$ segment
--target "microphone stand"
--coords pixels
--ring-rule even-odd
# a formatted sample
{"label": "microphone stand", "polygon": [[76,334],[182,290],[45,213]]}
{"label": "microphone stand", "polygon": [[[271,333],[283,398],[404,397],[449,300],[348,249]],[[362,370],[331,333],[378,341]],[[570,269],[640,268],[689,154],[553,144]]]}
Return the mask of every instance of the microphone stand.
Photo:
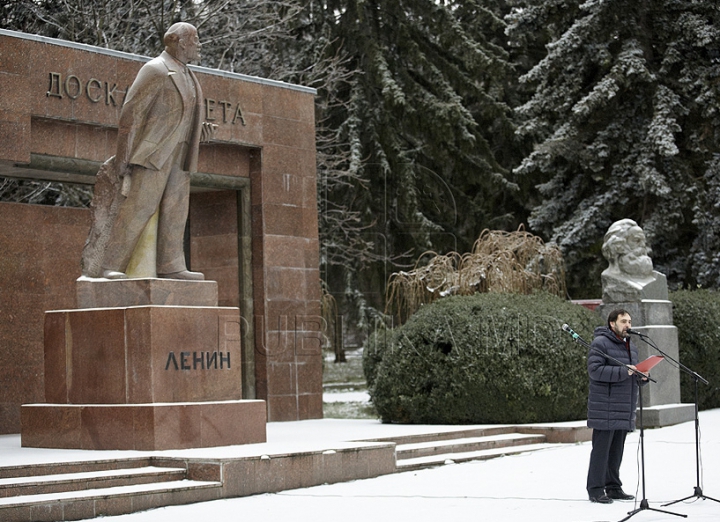
{"label": "microphone stand", "polygon": [[694,409],[695,431],[695,448],[696,470],[696,484],[692,495],[664,504],[662,506],[669,506],[693,498],[712,500],[720,503],[720,500],[704,495],[700,482],[700,453],[699,430],[699,410],[698,387],[698,381],[702,382],[708,386],[709,382],[697,373],[684,365],[659,349],[651,339],[647,336],[638,332],[632,332],[640,337],[642,341],[646,343],[665,357],[674,363],[682,370],[692,377],[694,381]]}
{"label": "microphone stand", "polygon": [[[645,510],[649,510],[687,518],[687,515],[672,512],[650,507],[646,495],[644,444],[643,408],[642,401],[642,386],[638,382],[640,411],[639,416],[640,429],[642,484],[643,497],[640,503],[640,507],[628,513],[628,516],[618,522],[624,522],[636,514]],[[566,330],[564,324],[563,330],[571,334],[574,340],[591,349],[605,356],[606,359],[611,360],[626,368],[636,375],[642,377],[646,377],[649,381],[656,382],[657,381],[622,362],[606,354],[601,350],[592,346],[569,328]]]}
{"label": "microphone stand", "polygon": [[642,481],[642,499],[640,503],[640,507],[628,513],[628,516],[618,522],[624,522],[636,514],[644,510],[649,510],[687,518],[687,514],[681,514],[672,512],[650,507],[646,495],[645,463],[644,444],[643,404],[642,397],[642,387],[638,383],[639,393],[639,412],[640,434],[641,461]]}

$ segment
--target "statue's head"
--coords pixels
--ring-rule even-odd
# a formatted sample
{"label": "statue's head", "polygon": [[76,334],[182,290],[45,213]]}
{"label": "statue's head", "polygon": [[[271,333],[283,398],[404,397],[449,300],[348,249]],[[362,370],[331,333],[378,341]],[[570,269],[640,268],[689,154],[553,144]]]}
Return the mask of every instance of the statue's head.
{"label": "statue's head", "polygon": [[653,265],[646,242],[645,234],[635,221],[628,219],[623,219],[612,224],[605,235],[602,249],[602,253],[609,263],[608,270],[623,273],[635,277],[650,277],[653,273]]}
{"label": "statue's head", "polygon": [[172,25],[165,34],[163,40],[167,52],[180,61],[185,64],[199,61],[201,46],[196,28],[191,24],[183,22],[179,22]]}

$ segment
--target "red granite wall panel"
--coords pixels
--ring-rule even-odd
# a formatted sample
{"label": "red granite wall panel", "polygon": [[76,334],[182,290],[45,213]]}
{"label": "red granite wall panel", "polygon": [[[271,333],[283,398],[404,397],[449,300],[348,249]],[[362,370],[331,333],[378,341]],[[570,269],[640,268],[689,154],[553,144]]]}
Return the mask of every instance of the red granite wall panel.
{"label": "red granite wall panel", "polygon": [[211,173],[236,177],[249,177],[250,163],[250,152],[247,148],[222,144],[210,144],[201,146],[198,167],[198,172]]}
{"label": "red granite wall panel", "polygon": [[[41,117],[98,124],[102,126],[115,126],[125,94],[134,76],[145,60],[133,59],[127,60],[110,59],[105,55],[94,52],[53,45],[45,45],[42,52],[35,52],[33,56],[33,64],[29,72],[33,115]],[[126,62],[119,68],[119,62]]]}
{"label": "red granite wall panel", "polygon": [[29,148],[31,132],[30,121],[30,94],[28,74],[29,66],[27,58],[30,47],[28,42],[21,40],[0,37],[0,161],[30,162],[30,152]]}
{"label": "red granite wall panel", "polygon": [[[310,122],[314,124],[314,99],[313,95],[309,93],[286,89],[267,89],[263,91],[264,97],[264,115],[267,117],[275,117],[305,122]],[[310,148],[314,150],[314,142]]]}
{"label": "red granite wall panel", "polygon": [[[318,266],[317,259],[318,241],[308,238],[287,236],[267,235],[265,239],[265,243],[266,261],[269,266],[274,267],[281,266],[291,268],[315,268]],[[316,254],[310,254],[310,250],[315,250]]]}
{"label": "red granite wall panel", "polygon": [[3,228],[0,244],[0,313],[2,324],[0,331],[0,433],[14,433],[19,431],[21,403],[41,402],[45,400],[43,335],[45,310],[75,307],[74,282],[80,273],[78,260],[88,229],[88,210],[7,203],[0,203],[0,222]]}
{"label": "red granite wall panel", "polygon": [[237,191],[214,191],[195,194],[191,197],[190,220],[191,252],[191,267],[205,274],[206,278],[218,282],[218,305],[240,307],[240,294],[238,274],[240,255],[238,237]]}

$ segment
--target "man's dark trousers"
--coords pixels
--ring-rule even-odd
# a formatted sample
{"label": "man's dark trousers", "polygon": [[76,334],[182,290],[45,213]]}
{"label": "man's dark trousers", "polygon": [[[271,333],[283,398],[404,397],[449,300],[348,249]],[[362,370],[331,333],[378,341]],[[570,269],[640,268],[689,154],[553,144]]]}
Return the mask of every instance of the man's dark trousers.
{"label": "man's dark trousers", "polygon": [[587,480],[587,490],[590,497],[598,497],[604,495],[607,489],[621,489],[622,484],[620,480],[619,469],[622,461],[625,441],[628,432],[624,430],[603,430],[593,429],[591,454]]}

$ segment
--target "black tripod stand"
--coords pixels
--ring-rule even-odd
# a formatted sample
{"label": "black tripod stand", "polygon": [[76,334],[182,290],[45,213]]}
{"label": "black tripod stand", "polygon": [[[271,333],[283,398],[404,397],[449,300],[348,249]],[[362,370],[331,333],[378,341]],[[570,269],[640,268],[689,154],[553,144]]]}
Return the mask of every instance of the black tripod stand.
{"label": "black tripod stand", "polygon": [[[675,501],[662,505],[667,506],[693,498],[705,499],[712,500],[719,503],[720,501],[714,498],[704,495],[700,483],[700,455],[699,432],[698,392],[698,381],[702,380],[706,385],[708,382],[696,373],[685,370],[689,372],[693,375],[694,381],[695,406],[694,410],[695,418],[696,471],[696,485],[693,494]],[[680,368],[684,368],[681,364]]]}
{"label": "black tripod stand", "polygon": [[699,381],[707,385],[709,382],[697,373],[693,371],[661,350],[644,334],[637,332],[631,332],[640,337],[643,341],[676,365],[680,369],[693,377],[694,383],[694,408],[695,430],[696,477],[696,484],[692,495],[662,505],[667,506],[694,498],[706,499],[720,502],[720,500],[704,495],[700,483],[700,454],[699,431],[699,409],[698,386]]}
{"label": "black tripod stand", "polygon": [[672,512],[650,507],[646,495],[645,465],[644,448],[644,434],[643,411],[642,386],[639,386],[639,413],[640,435],[641,461],[642,498],[640,502],[640,507],[628,513],[628,516],[618,522],[623,522],[629,519],[636,514],[642,511],[647,510],[654,511],[687,518],[687,515]]}

